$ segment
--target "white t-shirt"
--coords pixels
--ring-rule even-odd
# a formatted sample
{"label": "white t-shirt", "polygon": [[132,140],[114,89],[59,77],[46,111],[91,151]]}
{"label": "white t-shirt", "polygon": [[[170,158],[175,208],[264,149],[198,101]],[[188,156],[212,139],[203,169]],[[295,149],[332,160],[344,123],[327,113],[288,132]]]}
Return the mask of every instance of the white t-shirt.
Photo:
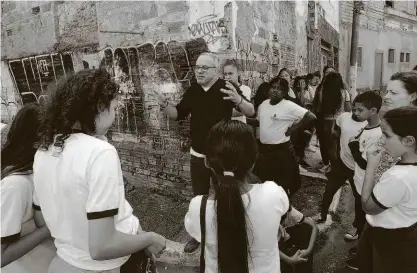
{"label": "white t-shirt", "polygon": [[[32,197],[33,193],[33,174],[17,174],[10,175],[1,180],[1,201],[0,205],[1,211],[1,233],[2,243],[14,242],[31,233],[37,229],[33,219]],[[1,273],[44,273],[48,271],[50,263],[57,253],[52,240],[47,240],[42,243],[20,258],[1,269]]]}
{"label": "white t-shirt", "polygon": [[287,227],[289,227],[293,226],[297,224],[301,224],[304,221],[305,217],[302,213],[293,207],[291,207],[291,209],[288,213],[285,220],[284,221],[280,226],[279,234],[279,238],[283,238],[284,242],[291,238],[289,234],[286,230]]}
{"label": "white t-shirt", "polygon": [[258,109],[258,116],[260,132],[260,139],[261,143],[266,144],[278,144],[287,142],[290,140],[290,136],[284,136],[289,127],[295,123],[300,121],[308,111],[308,110],[288,100],[283,99],[279,103],[275,105],[271,105],[269,98],[261,104]]}
{"label": "white t-shirt", "polygon": [[366,126],[367,122],[366,121],[360,122],[354,121],[352,118],[352,113],[348,112],[343,112],[336,120],[336,124],[341,128],[340,143],[340,157],[342,161],[349,169],[354,170],[355,168],[355,162],[351,153],[350,149],[348,145],[351,138],[358,135],[362,129]]}
{"label": "white t-shirt", "polygon": [[376,215],[366,215],[367,222],[372,226],[390,229],[409,227],[417,222],[417,165],[401,165],[401,163],[397,163],[397,165],[393,166],[382,175],[379,181],[375,186],[372,193],[371,198],[383,208],[387,208],[386,210]]}
{"label": "white t-shirt", "polygon": [[[367,160],[367,153],[376,151],[378,148],[378,144],[382,136],[382,132],[380,126],[376,127],[370,128],[364,128],[359,138],[359,150],[361,153],[363,159]],[[357,163],[355,163],[354,180],[355,185],[358,193],[361,194],[362,190],[365,173],[365,170],[361,169]]]}
{"label": "white t-shirt", "polygon": [[[247,100],[250,101],[251,97],[251,91],[250,87],[249,87],[245,85],[242,85],[239,87],[242,92],[242,93]],[[238,117],[232,117],[232,120],[238,120],[244,123],[246,123],[246,118],[245,116],[242,116]]]}
{"label": "white t-shirt", "polygon": [[[285,214],[289,207],[289,200],[284,190],[274,182],[269,181],[262,184],[254,184],[252,189],[242,197],[251,226],[250,249],[252,261],[249,265],[250,273],[280,273],[280,262],[278,246],[278,233],[282,215]],[[217,235],[216,216],[214,200],[208,200],[206,211],[206,238],[205,253],[206,273],[218,273],[217,258]],[[185,217],[185,227],[188,233],[201,243],[200,217],[200,208],[202,196],[197,196],[192,199],[190,203],[189,209]]]}
{"label": "white t-shirt", "polygon": [[116,229],[121,232],[129,234],[136,234],[140,228],[138,219],[132,214],[133,210],[125,198],[124,186],[122,172],[119,158],[115,148],[110,144],[104,141],[88,135],[77,133],[65,140],[64,149],[54,157],[55,148],[51,146],[48,151],[38,150],[35,156],[34,167],[34,178],[35,192],[33,200],[35,205],[40,205],[46,223],[54,238],[58,256],[68,263],[80,269],[97,271],[114,269],[119,267],[126,262],[129,256],[103,261],[97,261],[92,259],[89,252],[88,225],[88,219],[96,219],[114,216]]}

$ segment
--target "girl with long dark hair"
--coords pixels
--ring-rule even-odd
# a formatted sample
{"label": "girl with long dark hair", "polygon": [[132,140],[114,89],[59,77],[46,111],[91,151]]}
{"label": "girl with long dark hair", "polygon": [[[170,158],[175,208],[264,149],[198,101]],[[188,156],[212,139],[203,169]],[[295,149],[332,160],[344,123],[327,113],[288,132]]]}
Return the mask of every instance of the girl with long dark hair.
{"label": "girl with long dark hair", "polygon": [[283,189],[273,182],[268,182],[261,184],[249,184],[249,175],[257,157],[257,147],[256,140],[249,125],[237,121],[221,121],[211,129],[207,141],[206,165],[210,168],[215,177],[213,181],[215,194],[207,196],[198,196],[192,199],[187,213],[185,217],[185,226],[189,234],[198,241],[205,242],[202,267],[199,271],[209,273],[228,273],[237,272],[241,273],[272,272],[280,272],[280,266],[278,244],[278,233],[281,217],[288,209],[289,205],[288,197]]}
{"label": "girl with long dark hair", "polygon": [[49,268],[49,273],[74,272],[104,272],[108,273],[133,272],[126,267],[130,255],[146,249],[156,255],[160,254],[165,247],[165,238],[155,233],[142,231],[139,221],[133,214],[133,209],[126,200],[120,160],[115,147],[107,142],[95,137],[105,135],[114,122],[117,103],[118,85],[112,81],[109,74],[103,70],[83,70],[60,81],[53,92],[42,114],[39,143],[34,162],[34,178],[35,192],[33,202],[36,210],[41,210],[46,223],[54,238],[57,249],[57,256],[53,259]]}
{"label": "girl with long dark hair", "polygon": [[316,93],[316,97],[313,104],[313,108],[317,116],[317,124],[316,122],[317,135],[320,145],[320,150],[324,167],[320,170],[324,172],[329,172],[330,170],[331,163],[337,161],[337,141],[332,136],[332,131],[337,117],[345,111],[351,111],[350,95],[345,89],[345,85],[340,74],[335,72],[331,72],[326,75]]}
{"label": "girl with long dark hair", "polygon": [[50,232],[44,223],[39,220],[32,207],[33,185],[33,163],[36,150],[35,145],[38,140],[37,134],[39,127],[39,106],[36,104],[28,104],[18,111],[11,125],[8,133],[6,142],[1,151],[1,202],[0,206],[1,210],[1,262],[2,272],[19,273],[26,273],[31,272],[42,273],[47,272],[50,262],[55,254],[55,250],[51,241],[42,242],[50,238]]}

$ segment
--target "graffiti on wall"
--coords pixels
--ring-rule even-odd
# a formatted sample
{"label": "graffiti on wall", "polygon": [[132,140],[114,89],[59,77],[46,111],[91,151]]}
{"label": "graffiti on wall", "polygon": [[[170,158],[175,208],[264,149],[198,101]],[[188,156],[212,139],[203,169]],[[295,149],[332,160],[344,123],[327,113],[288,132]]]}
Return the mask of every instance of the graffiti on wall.
{"label": "graffiti on wall", "polygon": [[51,54],[41,55],[14,60],[9,61],[9,68],[21,97],[23,103],[27,103],[35,101],[42,103],[46,97],[47,87],[50,83],[56,82],[60,78],[74,72],[74,70],[71,56],[68,52],[63,54],[57,53]]}
{"label": "graffiti on wall", "polygon": [[[187,137],[189,133],[187,123],[171,122],[160,109],[153,96],[154,91],[166,94],[172,101],[178,101],[193,79],[193,73],[192,68],[201,52],[207,51],[207,45],[203,39],[195,39],[184,43],[176,41],[151,43],[146,43],[136,46],[112,49],[108,48],[103,51],[103,56],[100,66],[106,69],[120,86],[118,114],[113,130],[119,133],[140,136],[150,135],[164,137]],[[161,139],[155,139],[154,143],[161,143]]]}
{"label": "graffiti on wall", "polygon": [[228,42],[227,35],[227,29],[225,23],[224,18],[220,18],[214,14],[210,14],[199,18],[197,20],[194,24],[189,25],[188,28],[190,33],[193,38],[202,38],[209,44],[213,44],[222,39]]}
{"label": "graffiti on wall", "polygon": [[10,123],[13,119],[19,109],[21,105],[16,99],[9,99],[15,97],[14,94],[15,91],[9,88],[2,87],[1,96],[1,122],[4,123]]}

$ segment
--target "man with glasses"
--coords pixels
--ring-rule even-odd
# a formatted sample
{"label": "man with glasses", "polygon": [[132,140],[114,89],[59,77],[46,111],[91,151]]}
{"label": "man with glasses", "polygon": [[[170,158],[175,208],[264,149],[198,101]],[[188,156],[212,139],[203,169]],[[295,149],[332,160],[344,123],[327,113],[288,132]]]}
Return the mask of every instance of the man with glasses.
{"label": "man with glasses", "polygon": [[[192,187],[194,195],[203,195],[209,193],[211,172],[205,165],[205,141],[211,127],[222,120],[229,120],[237,109],[246,116],[251,117],[255,115],[254,106],[243,96],[239,87],[232,83],[219,78],[219,74],[218,70],[220,66],[218,57],[212,53],[202,53],[197,60],[195,68],[196,83],[193,83],[185,92],[179,103],[175,106],[171,105],[163,94],[155,93],[155,96],[162,109],[171,119],[178,120],[182,120],[186,118],[191,114],[191,121],[190,125],[191,137],[191,159],[190,163]],[[186,244],[184,251],[188,253],[192,252],[198,248],[199,244],[194,238]]]}

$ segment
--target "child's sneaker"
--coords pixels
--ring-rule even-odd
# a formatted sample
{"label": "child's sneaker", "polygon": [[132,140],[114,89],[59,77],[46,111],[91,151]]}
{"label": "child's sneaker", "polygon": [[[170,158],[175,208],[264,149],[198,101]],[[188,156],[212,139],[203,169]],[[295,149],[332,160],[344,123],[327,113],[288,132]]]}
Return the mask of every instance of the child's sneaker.
{"label": "child's sneaker", "polygon": [[354,241],[358,239],[359,237],[359,235],[357,231],[356,230],[353,234],[351,233],[347,233],[344,235],[344,239],[347,241]]}

